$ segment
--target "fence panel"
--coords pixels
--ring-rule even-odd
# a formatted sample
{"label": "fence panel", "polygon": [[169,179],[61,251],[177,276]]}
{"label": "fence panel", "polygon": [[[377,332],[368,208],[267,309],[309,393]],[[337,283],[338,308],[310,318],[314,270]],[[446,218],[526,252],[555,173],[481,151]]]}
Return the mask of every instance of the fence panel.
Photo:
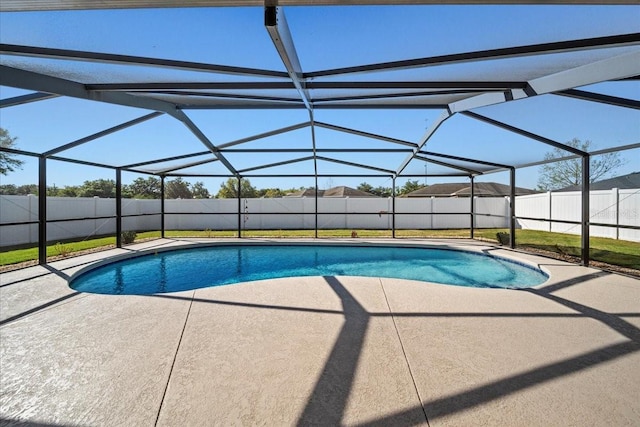
{"label": "fence panel", "polygon": [[165,201],[165,210],[167,213],[165,220],[165,228],[179,230],[204,230],[208,229],[229,230],[237,229],[238,225],[238,219],[237,215],[238,205],[238,199],[171,199]]}
{"label": "fence panel", "polygon": [[[640,189],[626,189],[624,190],[619,190],[619,203],[617,215],[618,223],[625,226],[638,226],[640,223]],[[618,238],[620,239],[640,242],[640,230],[636,230],[621,228],[618,231]]]}
{"label": "fence panel", "polygon": [[433,215],[433,229],[464,228],[470,228],[470,202],[468,198],[435,198],[433,201],[433,213],[440,213],[440,215]]}
{"label": "fence panel", "polygon": [[[38,198],[33,195],[26,196],[0,195],[0,224],[38,221]],[[38,224],[22,224],[22,225],[0,226],[0,246],[10,246],[23,244],[33,242],[37,242],[38,236]]]}
{"label": "fence panel", "polygon": [[[616,224],[623,226],[640,226],[640,189],[600,190],[590,192],[590,223],[612,224],[612,227],[594,225],[590,225],[590,236],[616,238],[631,241],[640,241],[640,230],[617,228]],[[582,213],[581,208],[582,192],[560,192],[521,196],[516,198],[516,212],[518,216],[580,222]],[[572,234],[580,234],[581,230],[580,224],[556,223],[545,221],[518,219],[519,226],[524,229],[544,230]]]}
{"label": "fence panel", "polygon": [[[76,221],[49,222],[47,229],[48,240],[52,241],[115,233],[115,218],[81,219],[115,215],[115,199],[48,197],[47,202],[47,214],[49,220],[78,218]],[[315,225],[315,198],[265,198],[261,199],[240,199],[240,226],[244,229],[313,229]],[[319,198],[318,229],[390,229],[392,224],[392,198]],[[466,228],[470,227],[469,198],[396,198],[396,229],[433,229]],[[638,226],[640,222],[640,189],[619,190],[591,191],[590,206],[591,222],[614,225],[612,227],[591,225],[591,235],[617,238],[640,242],[640,230],[616,228],[615,223],[624,226]],[[165,229],[234,230],[238,228],[238,199],[178,199],[165,201]],[[542,219],[566,220],[579,222],[581,213],[581,192],[565,192],[519,196],[516,201],[516,216],[537,218],[541,220],[517,220],[520,228],[579,234],[581,230],[580,224],[551,223]],[[123,230],[158,230],[160,225],[160,200],[123,199]],[[480,228],[502,228],[508,226],[509,207],[508,198],[481,198],[475,198],[475,227]],[[0,223],[38,221],[38,198],[34,196],[0,196]],[[38,224],[0,226],[0,246],[11,246],[38,242]],[[145,215],[128,217],[125,215]]]}
{"label": "fence panel", "polygon": [[433,205],[435,198],[396,198],[396,213],[400,213],[400,215],[396,215],[396,229],[433,229],[433,217],[431,214],[433,210]]}
{"label": "fence panel", "polygon": [[476,214],[475,221],[475,228],[505,228],[509,226],[509,199],[505,197],[475,197],[474,204],[474,210]]}

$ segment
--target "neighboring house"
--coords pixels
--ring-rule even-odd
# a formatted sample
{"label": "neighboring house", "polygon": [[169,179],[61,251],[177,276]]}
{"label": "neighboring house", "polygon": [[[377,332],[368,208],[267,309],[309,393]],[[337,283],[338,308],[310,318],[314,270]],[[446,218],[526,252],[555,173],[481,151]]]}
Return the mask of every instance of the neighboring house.
{"label": "neighboring house", "polygon": [[[471,193],[471,187],[469,183],[443,183],[441,184],[433,184],[410,193],[403,197],[470,197]],[[488,183],[474,183],[474,196],[481,197],[494,197],[509,196],[511,192],[510,186],[497,183],[490,182]],[[516,196],[540,193],[537,191],[524,188],[516,187],[515,192]]]}
{"label": "neighboring house", "polygon": [[[332,197],[336,198],[355,197],[378,197],[370,193],[344,186],[339,186],[324,190],[318,190],[318,197]],[[292,193],[288,194],[283,197],[315,197],[315,189],[305,189]]]}
{"label": "neighboring house", "polygon": [[[640,172],[635,172],[629,174],[600,181],[591,183],[589,189],[593,191],[598,190],[609,190],[614,188],[623,189],[633,189],[640,188]],[[574,185],[553,191],[561,192],[581,191],[583,185]]]}

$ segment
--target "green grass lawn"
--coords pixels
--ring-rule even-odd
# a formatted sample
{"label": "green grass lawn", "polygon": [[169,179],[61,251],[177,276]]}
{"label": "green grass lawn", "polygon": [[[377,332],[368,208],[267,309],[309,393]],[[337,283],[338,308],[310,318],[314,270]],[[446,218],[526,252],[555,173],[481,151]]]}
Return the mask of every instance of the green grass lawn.
{"label": "green grass lawn", "polygon": [[[640,243],[591,236],[590,243],[590,259],[620,266],[640,270]],[[580,236],[531,230],[516,230],[516,244],[520,249],[533,248],[580,257]],[[61,243],[47,246],[47,256],[66,255],[90,249],[115,246],[115,237],[102,237],[75,242]],[[396,230],[396,237],[403,238],[470,238],[469,229],[451,230]],[[352,231],[356,231],[358,238],[391,238],[391,230],[362,230],[341,229],[337,230],[318,230],[318,238],[351,238]],[[313,238],[315,234],[314,230],[243,230],[242,237],[285,238]],[[38,259],[38,247],[29,248],[0,252],[0,266]],[[165,232],[165,237],[199,237],[212,238],[237,237],[237,231],[195,230],[174,230]],[[509,232],[505,229],[479,229],[475,231],[475,238],[496,242],[496,232]],[[136,240],[159,238],[161,232],[138,232]]]}

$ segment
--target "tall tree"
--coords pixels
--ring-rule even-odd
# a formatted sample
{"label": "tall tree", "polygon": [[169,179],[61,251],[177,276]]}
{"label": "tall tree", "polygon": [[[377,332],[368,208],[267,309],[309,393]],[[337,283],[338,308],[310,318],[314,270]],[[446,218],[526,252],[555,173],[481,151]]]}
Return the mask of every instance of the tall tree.
{"label": "tall tree", "polygon": [[425,187],[425,185],[424,184],[420,184],[418,180],[407,180],[403,187],[400,187],[397,192],[397,194],[402,195],[404,195],[420,189]]}
{"label": "tall tree", "polygon": [[387,187],[379,186],[374,188],[373,186],[363,181],[357,188],[358,190],[367,192],[375,195],[379,197],[390,197],[392,194],[392,187]]}
{"label": "tall tree", "polygon": [[257,192],[256,197],[273,198],[277,198],[285,196],[287,193],[279,188],[264,188],[266,189],[261,189],[257,190]]}
{"label": "tall tree", "polygon": [[55,194],[51,194],[53,195],[61,197],[78,197],[80,192],[80,188],[77,186],[66,186],[63,188],[58,188]]}
{"label": "tall tree", "polygon": [[[80,197],[90,197],[111,198],[115,198],[116,194],[116,184],[114,180],[110,179],[98,179],[96,180],[91,180],[85,181],[79,189],[77,195]],[[54,188],[55,194],[60,189]]]}
{"label": "tall tree", "polygon": [[[582,183],[582,158],[565,160],[548,163],[543,165],[541,169],[538,181],[538,190],[554,190],[574,185],[578,185]],[[589,182],[594,182],[607,177],[618,168],[624,164],[625,160],[621,158],[618,152],[614,152],[596,156],[592,156],[590,160],[590,171]],[[589,153],[592,142],[588,140],[585,141],[575,138],[564,144]],[[544,160],[553,160],[568,156],[570,153],[555,147],[553,150],[545,154]]]}
{"label": "tall tree", "polygon": [[165,187],[165,194],[166,198],[171,199],[190,199],[194,197],[189,187],[189,184],[180,177],[175,179],[168,182]]}
{"label": "tall tree", "polygon": [[[0,151],[0,175],[6,175],[10,172],[12,172],[20,168],[24,162],[16,158],[14,154],[2,151]],[[17,137],[12,137],[6,129],[0,127],[0,147],[5,148],[15,148],[15,142],[17,139]]]}
{"label": "tall tree", "polygon": [[4,185],[0,185],[0,195],[19,195],[18,190],[16,185],[12,184],[2,184]]}
{"label": "tall tree", "polygon": [[142,178],[141,177],[134,180],[131,184],[127,186],[127,190],[134,198],[143,199],[156,199],[160,198],[161,193],[160,184],[160,179],[154,177]]}
{"label": "tall tree", "polygon": [[31,194],[36,195],[38,194],[38,185],[34,184],[24,184],[26,185],[21,185],[17,187],[17,194],[22,195],[27,195]]}
{"label": "tall tree", "polygon": [[393,188],[389,187],[378,186],[370,191],[371,193],[380,197],[390,197],[392,194],[392,189]]}
{"label": "tall tree", "polygon": [[199,199],[203,199],[210,198],[210,194],[207,188],[205,187],[203,182],[199,181],[194,184],[193,184],[191,189],[193,196],[193,198]]}
{"label": "tall tree", "polygon": [[362,183],[361,183],[357,186],[357,190],[364,191],[362,192],[372,193],[373,189],[373,186],[365,182]]}
{"label": "tall tree", "polygon": [[[216,196],[218,198],[238,198],[238,180],[235,178],[229,178],[226,182],[221,184],[220,190],[218,192]],[[242,179],[241,190],[241,196],[245,198],[252,198],[257,197],[258,193],[256,189],[251,185],[250,181],[246,179]]]}

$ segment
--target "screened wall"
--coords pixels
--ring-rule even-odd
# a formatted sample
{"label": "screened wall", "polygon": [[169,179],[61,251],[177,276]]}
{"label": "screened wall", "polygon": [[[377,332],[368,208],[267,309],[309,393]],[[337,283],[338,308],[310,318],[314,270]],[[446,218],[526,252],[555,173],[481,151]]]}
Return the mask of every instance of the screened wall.
{"label": "screened wall", "polygon": [[[71,168],[86,176],[115,179],[118,189],[108,213],[92,213],[121,240],[121,232],[134,227],[139,216],[154,224],[144,227],[164,231],[168,222],[189,215],[188,208],[168,211],[164,196],[141,210],[129,211],[120,191],[128,176],[196,179],[274,182],[281,179],[318,190],[330,179],[350,184],[376,179],[394,189],[405,180],[442,178],[479,182],[499,175],[511,188],[506,214],[513,247],[516,227],[515,187],[531,168],[547,163],[549,150],[558,149],[582,163],[580,218],[568,220],[580,229],[583,264],[589,263],[590,197],[590,165],[593,157],[616,151],[636,166],[640,145],[640,42],[638,6],[425,5],[308,6],[303,2],[236,2],[237,8],[218,1],[184,3],[182,8],[157,8],[158,2],[130,2],[127,10],[116,2],[44,2],[6,1],[0,6],[2,126],[21,138],[19,148],[2,147],[2,153],[27,159],[24,170],[40,185],[37,217],[27,222],[37,229],[42,262],[46,243],[54,238],[54,227],[79,218],[59,218],[44,189]],[[315,196],[308,206],[282,211],[276,204],[262,213],[273,215],[306,215],[302,228],[316,230],[334,214],[331,201]],[[422,212],[398,206],[393,193],[384,209],[374,204],[354,213],[381,218],[384,210],[391,237],[403,221]],[[241,193],[221,211],[208,212],[233,223],[241,237],[246,211]],[[461,227],[469,227],[471,236],[481,214],[468,199],[462,211],[439,212],[443,215],[461,215]],[[598,147],[587,151],[566,143],[576,137],[596,140]],[[3,228],[20,224],[3,218]],[[526,219],[554,222],[545,216]]]}

